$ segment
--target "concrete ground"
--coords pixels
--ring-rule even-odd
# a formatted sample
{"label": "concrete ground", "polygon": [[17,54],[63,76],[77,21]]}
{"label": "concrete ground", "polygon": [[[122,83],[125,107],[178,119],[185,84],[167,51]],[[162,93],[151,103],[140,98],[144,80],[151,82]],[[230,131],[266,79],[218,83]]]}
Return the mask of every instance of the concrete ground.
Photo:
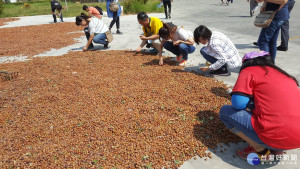
{"label": "concrete ground", "polygon": [[[149,16],[155,16],[160,18],[166,22],[172,22],[179,26],[184,26],[185,29],[193,31],[198,25],[205,25],[212,30],[219,31],[227,35],[233,41],[242,57],[245,53],[258,50],[252,43],[256,41],[261,30],[253,25],[254,17],[250,17],[249,10],[249,4],[246,0],[240,1],[236,1],[228,6],[221,3],[221,0],[175,0],[172,7],[172,19],[164,20],[164,13],[156,14],[149,14]],[[237,148],[243,148],[247,146],[244,142],[237,144],[230,144],[230,146],[223,145],[223,148],[219,147],[215,150],[211,150],[213,158],[206,161],[204,158],[191,159],[183,163],[180,169],[219,168],[229,169],[234,168],[256,168],[293,169],[300,168],[300,153],[299,149],[291,150],[287,151],[286,157],[290,160],[282,160],[280,164],[268,164],[252,166],[245,161],[233,156]],[[300,61],[299,57],[300,45],[300,22],[297,16],[300,16],[300,6],[297,1],[291,14],[290,25],[290,35],[289,50],[285,52],[278,51],[276,60],[276,64],[294,76],[300,81]],[[142,30],[136,19],[136,15],[121,16],[121,31],[125,34],[121,35],[114,34],[114,39],[110,45],[110,50],[136,49],[140,43],[139,36],[142,32]],[[19,21],[11,22],[7,25],[1,26],[0,28],[9,27],[32,25],[46,24],[53,23],[52,15],[35,16],[21,17]],[[78,43],[70,46],[59,49],[54,49],[35,56],[35,57],[63,55],[69,51],[80,51],[85,45],[86,41],[84,37],[78,39]],[[202,57],[199,52],[203,45],[199,45],[194,53],[189,56],[188,64],[185,70],[189,71],[193,70],[199,72],[199,66],[205,65],[205,61]],[[218,80],[223,81],[230,86],[234,85],[237,78],[239,69],[233,69],[230,77],[216,77]],[[0,63],[14,61],[19,61],[26,60],[26,56],[20,57],[0,57]],[[75,18],[64,18],[64,22],[75,22]],[[108,26],[111,18],[104,17],[103,20]],[[96,49],[102,50],[102,45],[96,45]],[[221,153],[220,150],[225,148],[228,149]],[[111,30],[115,33],[115,27]],[[277,41],[280,43],[280,36]],[[170,53],[166,53],[172,56]]]}

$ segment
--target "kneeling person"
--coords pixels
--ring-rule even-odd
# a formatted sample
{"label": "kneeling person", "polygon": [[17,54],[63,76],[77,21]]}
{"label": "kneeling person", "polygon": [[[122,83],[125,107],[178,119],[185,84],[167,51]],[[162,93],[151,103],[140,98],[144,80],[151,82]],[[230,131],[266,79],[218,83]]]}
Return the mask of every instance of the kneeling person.
{"label": "kneeling person", "polygon": [[158,32],[159,34],[159,30],[163,25],[162,21],[159,18],[155,17],[148,17],[148,15],[144,12],[140,12],[137,16],[138,21],[142,26],[142,30],[143,28],[144,35],[140,35],[140,40],[141,38],[142,42],[138,48],[135,50],[138,52],[140,52],[143,47],[147,44],[147,47],[153,47],[158,51],[160,47],[160,43],[158,42],[159,37]]}
{"label": "kneeling person", "polygon": [[220,32],[214,31],[213,32],[209,30],[206,26],[202,25],[201,25],[195,29],[194,34],[194,38],[196,43],[199,44],[199,43],[203,44],[207,44],[207,46],[203,47],[200,51],[200,52],[207,61],[211,63],[212,64],[208,67],[201,67],[200,69],[205,72],[209,70],[211,75],[230,75],[230,71],[229,73],[227,66],[231,68],[235,68],[241,65],[242,60],[234,44],[233,43],[227,36]]}
{"label": "kneeling person", "polygon": [[[188,59],[188,54],[194,53],[195,49],[195,43],[193,39],[193,33],[184,29],[181,27],[178,28],[177,26],[171,23],[164,23],[162,28],[160,28],[159,33],[160,39],[162,39],[161,45],[159,51],[159,64],[163,66],[162,52],[161,52],[163,47],[177,56],[176,61],[179,62],[179,66],[185,66],[186,63]],[[168,41],[168,40],[172,40],[173,41]]]}
{"label": "kneeling person", "polygon": [[83,26],[87,26],[84,30],[86,37],[88,41],[86,45],[83,49],[83,51],[91,50],[93,47],[93,43],[91,42],[102,44],[104,45],[104,49],[107,49],[108,47],[108,43],[107,38],[105,32],[109,31],[108,30],[108,27],[99,19],[94,17],[90,17],[83,13],[80,14],[82,15],[77,16],[76,19],[76,25],[79,26],[79,25]]}

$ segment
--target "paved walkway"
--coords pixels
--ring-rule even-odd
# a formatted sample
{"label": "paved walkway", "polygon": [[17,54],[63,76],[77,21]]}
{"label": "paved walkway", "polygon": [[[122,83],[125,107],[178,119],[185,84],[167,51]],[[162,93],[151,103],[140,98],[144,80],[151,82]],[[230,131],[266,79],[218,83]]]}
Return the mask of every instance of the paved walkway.
{"label": "paved walkway", "polygon": [[[240,1],[236,1],[228,6],[224,5],[218,0],[175,0],[172,7],[172,19],[165,22],[172,22],[179,26],[183,26],[188,30],[194,31],[195,28],[200,25],[205,25],[212,30],[220,31],[227,35],[235,44],[241,56],[248,52],[259,50],[251,44],[257,40],[260,29],[253,26],[254,17],[249,17],[249,4],[246,0]],[[237,145],[233,144],[229,147],[224,145],[227,151],[214,153],[212,149],[213,158],[206,161],[202,158],[192,159],[187,161],[180,167],[181,169],[220,168],[228,169],[235,168],[257,168],[292,169],[300,168],[300,150],[297,149],[288,151],[287,155],[290,159],[289,161],[282,161],[289,164],[265,165],[252,166],[245,161],[233,157],[236,149],[245,147],[246,143],[241,143]],[[299,56],[300,44],[300,22],[297,16],[300,16],[300,6],[297,1],[291,14],[290,25],[290,36],[291,38],[288,52],[277,52],[276,64],[294,76],[300,81],[300,60]],[[136,15],[121,16],[121,30],[125,35],[114,35],[114,40],[110,45],[112,50],[136,49],[140,43],[139,36],[143,31],[137,21]],[[31,25],[48,24],[53,22],[52,15],[43,15],[39,16],[33,16],[23,17],[18,21],[12,22],[0,28]],[[61,49],[48,51],[35,57],[46,56],[53,56],[62,55],[71,50],[74,51],[81,50],[87,41],[82,37],[78,43]],[[194,70],[198,71],[199,66],[204,65],[205,61],[198,51],[204,46],[200,45],[193,54],[189,55],[188,67],[184,68],[188,71]],[[238,75],[238,69],[232,71],[231,77],[217,77],[217,79],[223,81],[230,86],[233,86]],[[25,60],[26,56],[21,57],[0,57],[0,63],[14,59]],[[164,20],[164,13],[159,14],[149,14],[149,16],[155,16]],[[291,156],[298,157],[297,164],[291,164]],[[111,18],[104,17],[103,20],[108,26]],[[76,18],[63,18],[67,22],[74,22]],[[115,26],[111,31],[116,31]],[[218,150],[222,149],[219,146]]]}

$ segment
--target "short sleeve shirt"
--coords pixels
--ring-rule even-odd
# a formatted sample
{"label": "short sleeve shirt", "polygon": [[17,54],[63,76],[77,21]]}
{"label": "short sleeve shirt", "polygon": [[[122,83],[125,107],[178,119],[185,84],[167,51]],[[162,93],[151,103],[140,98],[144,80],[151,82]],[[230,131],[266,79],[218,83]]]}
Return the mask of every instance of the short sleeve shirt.
{"label": "short sleeve shirt", "polygon": [[99,12],[96,8],[92,7],[89,7],[89,13],[94,16],[98,18],[101,18],[101,16]]}
{"label": "short sleeve shirt", "polygon": [[149,36],[155,35],[159,33],[159,29],[164,26],[163,25],[162,21],[159,18],[155,17],[149,17],[150,21],[149,26],[151,27],[144,27],[144,26],[142,27],[144,34],[144,36],[148,37]]}
{"label": "short sleeve shirt", "polygon": [[294,80],[281,73],[277,70],[270,67],[253,66],[245,68],[241,71],[232,92],[234,94],[239,94],[253,97],[254,101],[255,107],[252,111],[253,114],[251,120],[252,125],[259,138],[266,144],[271,147],[279,149],[292,149],[300,147],[300,129],[299,125],[300,121],[300,90]]}
{"label": "short sleeve shirt", "polygon": [[[194,39],[193,38],[193,33],[190,31],[186,30],[181,27],[178,27],[176,31],[172,40],[174,42],[179,40],[186,41],[190,38]],[[194,45],[195,47],[195,44]]]}

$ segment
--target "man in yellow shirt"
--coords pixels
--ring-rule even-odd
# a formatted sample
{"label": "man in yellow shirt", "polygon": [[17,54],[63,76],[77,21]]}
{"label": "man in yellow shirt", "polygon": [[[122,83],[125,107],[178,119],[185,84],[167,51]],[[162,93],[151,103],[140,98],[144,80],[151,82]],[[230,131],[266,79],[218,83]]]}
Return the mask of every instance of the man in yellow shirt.
{"label": "man in yellow shirt", "polygon": [[142,42],[136,51],[139,52],[140,52],[143,47],[147,44],[148,49],[150,46],[154,47],[157,51],[158,52],[160,48],[159,35],[159,30],[163,25],[162,21],[159,18],[155,17],[148,17],[148,15],[144,12],[140,12],[137,16],[138,21],[142,26],[142,30],[143,28],[144,35],[140,35],[140,40],[141,38]]}

